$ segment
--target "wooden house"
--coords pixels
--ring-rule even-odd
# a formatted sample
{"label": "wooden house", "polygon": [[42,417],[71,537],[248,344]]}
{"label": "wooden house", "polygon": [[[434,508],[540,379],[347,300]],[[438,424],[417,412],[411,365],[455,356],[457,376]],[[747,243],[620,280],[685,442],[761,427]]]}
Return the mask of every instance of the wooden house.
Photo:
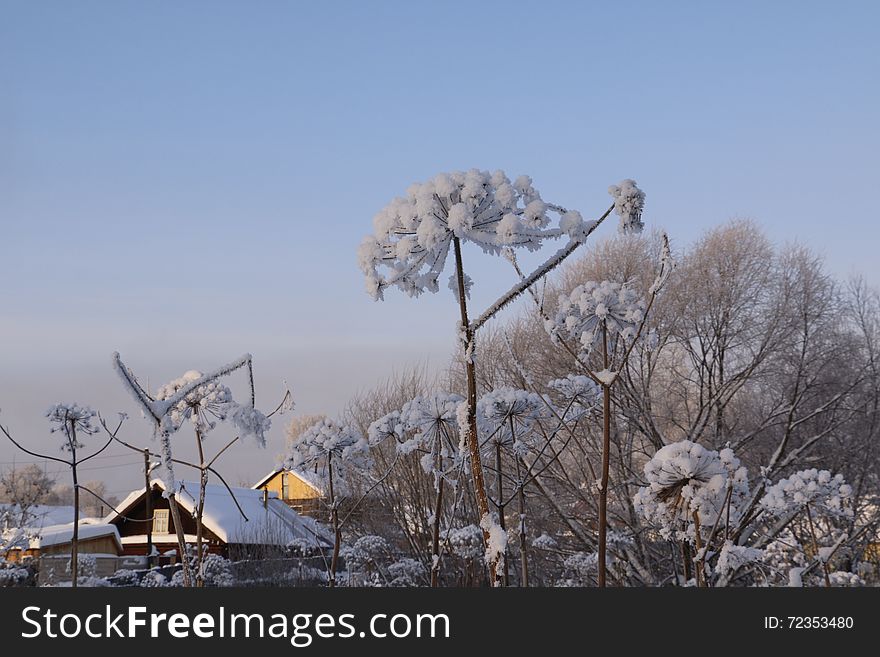
{"label": "wooden house", "polygon": [[301,515],[312,517],[318,517],[322,512],[322,499],[324,495],[323,489],[317,477],[310,477],[304,473],[283,469],[276,469],[269,473],[255,484],[252,488],[256,490],[268,491]]}
{"label": "wooden house", "polygon": [[[281,554],[294,543],[304,541],[323,550],[333,544],[328,532],[313,519],[303,517],[268,491],[245,488],[228,488],[219,484],[207,484],[205,492],[205,504],[202,521],[203,546],[210,552],[232,559],[253,558]],[[164,555],[167,561],[177,562],[178,545],[176,530],[162,480],[155,479],[151,483],[149,502],[145,490],[132,492],[104,521],[117,527],[121,538],[122,554],[126,556],[147,555],[151,546],[153,555]],[[198,482],[179,482],[180,486],[176,496],[186,543],[195,547],[197,541],[195,516],[199,497]]]}

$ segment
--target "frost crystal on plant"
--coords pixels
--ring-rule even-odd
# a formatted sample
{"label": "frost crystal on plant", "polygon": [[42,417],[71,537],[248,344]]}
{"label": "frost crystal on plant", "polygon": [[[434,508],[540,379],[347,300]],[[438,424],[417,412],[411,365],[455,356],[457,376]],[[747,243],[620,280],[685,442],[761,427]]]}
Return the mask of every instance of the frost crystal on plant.
{"label": "frost crystal on plant", "polygon": [[620,217],[620,232],[625,233],[640,233],[644,227],[641,217],[644,206],[645,196],[644,192],[638,188],[635,181],[630,179],[625,179],[621,183],[609,187],[608,192],[613,197],[615,213]]}
{"label": "frost crystal on plant", "polygon": [[[581,216],[543,201],[527,175],[512,181],[501,171],[492,172],[473,170],[440,174],[429,181],[412,185],[405,196],[395,199],[374,217],[374,233],[363,240],[358,252],[359,266],[365,275],[367,292],[377,300],[382,299],[385,288],[395,286],[411,296],[438,291],[438,280],[443,269],[453,238],[474,243],[490,254],[500,254],[506,248],[538,249],[544,240],[568,235],[574,239],[585,238],[587,230]],[[561,227],[551,227],[550,212],[564,218]]]}

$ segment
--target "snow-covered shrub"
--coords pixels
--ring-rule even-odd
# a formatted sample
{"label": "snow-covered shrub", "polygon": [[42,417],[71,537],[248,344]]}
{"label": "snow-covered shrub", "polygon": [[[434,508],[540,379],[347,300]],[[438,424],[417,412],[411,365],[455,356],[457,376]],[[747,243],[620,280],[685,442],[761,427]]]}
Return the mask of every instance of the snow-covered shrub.
{"label": "snow-covered shrub", "polygon": [[203,579],[206,586],[221,587],[233,586],[234,582],[230,561],[219,555],[215,554],[209,554],[204,557],[202,564]]}
{"label": "snow-covered shrub", "polygon": [[17,564],[0,559],[0,588],[7,587],[22,586],[26,584],[31,574],[28,569]]}
{"label": "snow-covered shrub", "polygon": [[140,582],[140,586],[146,588],[152,588],[165,587],[169,586],[169,579],[157,569],[153,569],[144,574]]}
{"label": "snow-covered shrub", "polygon": [[865,586],[865,582],[858,574],[844,571],[836,571],[829,574],[832,586],[839,587],[858,587]]}
{"label": "snow-covered shrub", "polygon": [[390,578],[389,586],[398,587],[415,587],[423,584],[425,577],[425,569],[422,563],[416,559],[408,558],[402,558],[389,565],[387,570]]}
{"label": "snow-covered shrub", "polygon": [[633,499],[636,510],[658,529],[664,538],[694,539],[694,514],[698,517],[703,532],[708,532],[723,513],[726,517],[729,502],[731,522],[737,518],[738,509],[748,495],[747,471],[728,447],[718,452],[686,440],[662,447],[644,466],[644,472],[648,485],[639,489]]}
{"label": "snow-covered shrub", "polygon": [[118,569],[110,578],[114,586],[123,587],[127,587],[138,586],[140,581],[140,577],[137,571],[128,569]]}
{"label": "snow-covered shrub", "polygon": [[365,573],[374,570],[382,560],[386,558],[390,551],[390,547],[385,539],[380,536],[372,535],[360,536],[353,544],[341,547],[341,556],[345,559],[347,570],[351,572]]}

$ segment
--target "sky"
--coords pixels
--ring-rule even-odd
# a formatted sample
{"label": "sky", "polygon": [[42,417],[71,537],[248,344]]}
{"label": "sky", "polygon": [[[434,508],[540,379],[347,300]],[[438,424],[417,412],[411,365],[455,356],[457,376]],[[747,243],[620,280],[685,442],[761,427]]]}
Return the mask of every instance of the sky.
{"label": "sky", "polygon": [[[835,275],[861,274],[880,285],[875,191],[880,168],[878,4],[874,2],[279,2],[0,1],[0,422],[30,447],[56,454],[58,438],[49,434],[44,409],[58,401],[78,401],[110,415],[122,410],[133,415],[122,431],[126,439],[148,445],[150,432],[110,369],[110,354],[116,350],[152,389],[190,369],[209,370],[246,352],[254,355],[258,406],[273,407],[287,381],[301,413],[339,413],[351,397],[412,364],[440,368],[454,347],[456,308],[448,290],[413,301],[391,290],[382,304],[367,297],[354,253],[377,211],[411,184],[443,171],[477,168],[529,174],[545,199],[594,217],[608,206],[607,186],[630,176],[647,192],[645,223],[668,230],[674,244],[684,245],[729,218],[753,218],[776,242],[799,241],[821,252]],[[284,421],[278,421],[265,451],[246,443],[232,448],[222,466],[232,482],[252,482],[273,468],[283,444]],[[114,446],[95,460],[85,477],[103,480],[120,497],[140,482],[139,459]],[[473,306],[484,306],[513,282],[509,268],[477,252],[465,251],[475,283]],[[0,441],[0,469],[34,460]],[[186,457],[194,439],[181,437],[180,454]]]}

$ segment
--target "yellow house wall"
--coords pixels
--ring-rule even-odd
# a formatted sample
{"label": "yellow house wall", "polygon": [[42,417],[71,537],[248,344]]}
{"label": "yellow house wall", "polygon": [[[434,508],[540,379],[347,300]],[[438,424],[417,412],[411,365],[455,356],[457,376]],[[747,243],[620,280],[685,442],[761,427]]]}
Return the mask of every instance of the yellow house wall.
{"label": "yellow house wall", "polygon": [[288,474],[288,495],[286,499],[282,497],[282,472],[277,473],[260,488],[276,493],[279,499],[295,500],[310,499],[316,499],[321,497],[320,493],[314,488],[292,474]]}

